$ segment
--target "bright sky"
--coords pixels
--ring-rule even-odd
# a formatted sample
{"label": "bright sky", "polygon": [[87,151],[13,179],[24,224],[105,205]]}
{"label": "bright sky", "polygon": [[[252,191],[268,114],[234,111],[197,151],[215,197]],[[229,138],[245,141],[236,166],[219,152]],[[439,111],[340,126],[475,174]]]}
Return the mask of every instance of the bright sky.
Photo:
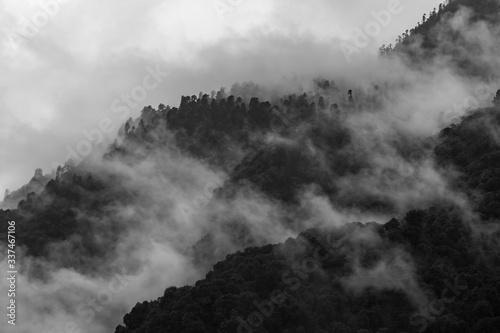
{"label": "bright sky", "polygon": [[[373,21],[372,11],[379,12],[399,2],[399,10],[362,51],[374,54],[380,45],[391,43],[404,30],[412,28],[421,17],[440,4],[435,0],[307,0],[190,0],[186,1],[158,0],[41,0],[0,0],[0,196],[6,188],[13,190],[28,182],[37,167],[42,167],[46,174],[55,162],[64,163],[68,146],[74,150],[85,137],[82,131],[92,132],[106,117],[116,129],[123,121],[113,110],[119,106],[128,108],[130,116],[137,117],[143,105],[157,106],[160,102],[177,106],[182,94],[190,95],[249,80],[264,83],[332,68],[356,66],[356,57],[349,65],[341,55],[339,45],[341,41],[352,42],[357,27],[364,30],[368,22]],[[138,100],[127,105],[121,99],[134,94]],[[155,82],[151,71],[160,73]]]}

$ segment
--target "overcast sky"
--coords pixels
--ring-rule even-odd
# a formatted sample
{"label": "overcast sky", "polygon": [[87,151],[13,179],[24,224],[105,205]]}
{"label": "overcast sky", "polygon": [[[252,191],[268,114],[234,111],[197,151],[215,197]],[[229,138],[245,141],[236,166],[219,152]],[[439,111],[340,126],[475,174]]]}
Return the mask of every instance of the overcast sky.
{"label": "overcast sky", "polygon": [[[182,94],[193,95],[237,82],[252,81],[263,84],[275,84],[294,78],[355,68],[362,54],[354,54],[348,62],[340,50],[340,42],[353,43],[356,28],[365,30],[367,23],[374,20],[371,13],[387,9],[392,1],[386,0],[187,0],[104,0],[41,0],[0,0],[0,196],[6,188],[13,190],[28,182],[38,166],[48,173],[56,162],[64,163],[68,147],[75,150],[85,137],[82,131],[91,131],[108,119],[107,127],[115,127],[108,136],[111,140],[122,121],[123,110],[128,109],[131,117],[137,117],[143,105],[157,106],[161,102],[176,106]],[[421,17],[439,4],[436,0],[400,0],[400,13],[392,16],[389,24],[380,30],[361,51],[367,55],[375,54],[381,44],[390,44],[404,30],[412,28]],[[133,93],[138,100],[132,100]]]}

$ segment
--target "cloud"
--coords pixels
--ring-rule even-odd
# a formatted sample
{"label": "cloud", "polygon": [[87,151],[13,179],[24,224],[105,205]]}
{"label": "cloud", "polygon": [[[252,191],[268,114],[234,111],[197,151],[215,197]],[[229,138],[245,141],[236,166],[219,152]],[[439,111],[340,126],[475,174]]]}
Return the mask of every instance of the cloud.
{"label": "cloud", "polygon": [[[175,75],[147,97],[143,104],[157,105],[162,102],[177,106],[180,95],[212,90],[221,86],[260,78],[256,74],[268,73],[267,77],[280,78],[297,76],[294,66],[300,63],[298,75],[306,64],[318,64],[313,71],[319,72],[344,65],[343,60],[337,57],[338,43],[334,40],[349,35],[354,27],[365,23],[371,9],[385,8],[385,1],[330,2],[317,0],[307,5],[298,1],[244,1],[221,19],[217,14],[213,1],[148,1],[144,3],[111,1],[102,2],[33,0],[21,2],[2,0],[0,51],[0,86],[2,90],[0,113],[3,125],[0,131],[0,138],[3,143],[0,168],[0,191],[17,188],[24,184],[35,168],[41,167],[49,173],[53,161],[65,159],[67,144],[73,147],[83,138],[81,131],[96,128],[102,118],[110,116],[110,106],[114,99],[141,82],[146,66],[162,65],[166,71],[176,71]],[[407,18],[437,2],[429,0],[422,4],[408,3],[408,10],[391,25],[390,34],[407,24]],[[31,38],[24,38],[29,25],[36,21],[40,23]],[[14,36],[23,42],[17,46],[12,43]],[[140,108],[131,111],[137,116]],[[276,69],[269,63],[280,64]],[[112,118],[119,126],[120,120]],[[54,15],[47,15],[43,8]]]}
{"label": "cloud", "polygon": [[[143,105],[177,104],[181,95],[191,95],[240,82],[253,81],[265,91],[288,93],[312,89],[311,81],[318,76],[336,80],[343,94],[353,87],[357,101],[369,97],[375,83],[381,86],[380,109],[348,114],[347,123],[353,134],[353,145],[368,165],[366,172],[357,177],[347,175],[333,179],[344,199],[360,194],[386,195],[401,213],[412,205],[444,197],[459,201],[461,197],[452,192],[428,158],[412,164],[400,155],[393,142],[401,137],[416,141],[432,135],[444,125],[438,113],[446,112],[456,104],[458,115],[466,112],[462,96],[473,96],[482,80],[465,79],[438,60],[426,73],[408,69],[401,62],[374,59],[370,54],[382,40],[393,38],[392,33],[408,29],[408,20],[434,2],[404,3],[406,10],[351,64],[347,63],[339,47],[341,41],[351,40],[353,30],[371,21],[370,11],[386,8],[386,1],[311,1],[244,1],[221,19],[210,1],[87,2],[75,0],[61,6],[59,12],[31,38],[14,48],[4,40],[0,47],[1,90],[0,104],[1,127],[0,188],[21,186],[38,166],[48,171],[52,162],[65,160],[67,146],[75,148],[84,137],[81,131],[96,129],[103,118],[110,118],[117,129],[124,122],[113,110],[113,102],[143,82],[148,66],[161,68],[170,75],[143,100]],[[189,248],[209,231],[215,234],[217,257],[244,246],[235,242],[227,228],[234,221],[241,222],[254,242],[279,242],[295,233],[294,224],[289,228],[276,222],[297,219],[285,207],[256,191],[240,193],[233,199],[209,197],[210,204],[187,216],[181,207],[193,208],[193,199],[224,172],[179,153],[173,146],[166,153],[150,156],[133,167],[119,161],[91,161],[91,171],[120,174],[124,187],[136,194],[132,203],[111,205],[102,217],[85,216],[96,229],[95,241],[101,248],[110,249],[103,263],[78,252],[72,257],[64,255],[80,240],[74,238],[53,246],[51,273],[46,283],[27,281],[28,275],[20,274],[20,285],[28,286],[20,298],[21,312],[31,320],[20,319],[22,331],[30,332],[37,328],[62,330],[62,325],[72,321],[91,332],[110,331],[135,302],[158,297],[165,287],[193,282],[203,274],[194,263]],[[307,213],[299,226],[338,225],[355,220],[379,220],[385,217],[373,213],[339,208],[313,188],[305,188],[300,208]],[[401,270],[414,274],[404,254],[395,252],[371,270],[358,269],[349,285],[359,288],[374,284],[381,288],[409,289],[418,303],[421,296],[413,280],[398,282],[395,278]],[[9,23],[20,17],[33,18],[41,9],[35,1],[23,3],[3,0],[0,4]],[[94,318],[90,319],[89,297],[103,297],[109,290],[113,298],[104,310],[93,309]],[[391,170],[402,179],[398,188],[384,192],[382,175]],[[127,282],[126,292],[112,293],[110,283],[124,276]],[[142,106],[130,107],[130,116],[138,116]],[[78,259],[90,265],[72,269]],[[116,235],[111,233],[115,221],[121,231]],[[403,178],[407,166],[413,171],[410,177]],[[487,40],[485,51],[490,53],[491,40]],[[16,32],[20,25],[14,25],[7,33]],[[376,280],[366,281],[365,274]],[[480,25],[477,34],[486,29]],[[494,59],[486,52],[485,59]]]}

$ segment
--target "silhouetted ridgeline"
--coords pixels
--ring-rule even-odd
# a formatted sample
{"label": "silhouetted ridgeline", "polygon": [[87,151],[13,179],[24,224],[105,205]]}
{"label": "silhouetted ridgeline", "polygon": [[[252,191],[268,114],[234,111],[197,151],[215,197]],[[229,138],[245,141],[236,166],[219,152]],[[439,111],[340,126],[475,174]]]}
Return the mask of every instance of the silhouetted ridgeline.
{"label": "silhouetted ridgeline", "polygon": [[17,207],[18,203],[22,200],[26,198],[28,194],[33,192],[39,194],[44,188],[49,181],[55,177],[55,175],[49,175],[51,174],[43,175],[42,169],[36,169],[33,178],[25,185],[18,189],[11,192],[6,190],[3,201],[0,204],[0,208],[4,209]]}
{"label": "silhouetted ridgeline", "polygon": [[494,56],[495,49],[485,49],[477,41],[477,36],[481,36],[484,40],[495,44],[495,36],[499,35],[500,9],[500,2],[496,0],[448,0],[429,13],[423,15],[422,19],[413,29],[407,30],[400,35],[394,44],[382,45],[379,52],[383,55],[391,55],[395,54],[408,60],[407,63],[422,69],[429,69],[429,65],[433,63],[438,66],[445,59],[448,66],[453,65],[454,69],[466,76],[478,76],[487,77],[490,73],[488,69],[491,64],[489,59],[484,57],[485,53]]}
{"label": "silhouetted ridgeline", "polygon": [[425,211],[410,211],[401,223],[394,219],[384,225],[352,223],[335,230],[312,229],[302,233],[297,239],[289,239],[283,244],[253,248],[227,256],[225,260],[217,263],[204,279],[192,286],[167,288],[164,295],[156,300],[137,304],[124,318],[124,326],[117,327],[116,333],[137,332],[373,332],[444,332],[497,332],[500,322],[500,304],[499,247],[474,234],[456,210],[432,208]]}

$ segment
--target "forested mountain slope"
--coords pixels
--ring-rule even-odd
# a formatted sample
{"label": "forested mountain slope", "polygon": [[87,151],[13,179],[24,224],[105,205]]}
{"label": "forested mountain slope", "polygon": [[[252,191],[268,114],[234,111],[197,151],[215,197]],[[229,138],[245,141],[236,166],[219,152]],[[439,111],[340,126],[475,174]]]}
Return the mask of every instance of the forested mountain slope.
{"label": "forested mountain slope", "polygon": [[[41,258],[58,267],[72,268],[93,275],[116,257],[121,238],[150,210],[167,223],[172,206],[157,209],[150,189],[128,187],[130,175],[118,169],[115,163],[135,168],[146,162],[164,166],[164,153],[187,155],[228,171],[228,177],[215,193],[217,200],[229,200],[245,189],[262,193],[307,220],[312,212],[301,209],[300,191],[310,186],[324,194],[333,205],[399,216],[386,224],[354,224],[330,230],[319,228],[304,232],[299,238],[280,245],[249,249],[229,256],[193,287],[169,288],[161,299],[137,305],[124,319],[125,326],[117,328],[117,332],[150,332],[168,330],[174,332],[231,332],[241,324],[238,317],[246,318],[254,309],[254,302],[264,302],[271,291],[290,289],[283,304],[275,304],[275,313],[258,327],[262,332],[384,331],[417,330],[427,325],[429,331],[451,332],[468,330],[479,332],[497,327],[499,313],[498,248],[498,200],[500,185],[497,180],[499,147],[497,134],[500,110],[496,107],[473,112],[435,137],[418,144],[402,141],[395,143],[402,160],[415,165],[429,153],[436,161],[436,170],[442,169],[453,189],[469,199],[471,207],[460,206],[457,201],[443,197],[400,216],[397,203],[392,198],[359,191],[348,197],[337,179],[361,177],[374,170],[345,117],[376,108],[377,91],[367,99],[364,109],[348,101],[335,105],[319,94],[309,98],[306,94],[279,99],[273,104],[252,99],[247,107],[243,99],[228,97],[183,97],[180,107],[145,108],[140,118],[123,125],[123,143],[113,145],[98,168],[89,161],[76,166],[69,164],[60,169],[41,194],[32,193],[13,210],[0,211],[3,220],[17,220],[19,244],[27,247],[26,255]],[[192,259],[204,268],[222,257],[232,248],[219,244],[209,227],[214,225],[242,248],[263,244],[244,220],[216,214],[207,218],[207,235],[191,245]],[[311,255],[317,237],[336,238],[330,258],[309,273],[295,272],[298,277],[284,275],[293,260],[302,261]],[[435,318],[424,314],[431,301],[457,276],[465,280],[466,289]],[[409,179],[395,173],[378,179],[389,193]],[[307,227],[307,223],[285,217],[271,223],[282,224],[299,232]],[[119,208],[139,203],[141,208],[126,217]],[[408,279],[399,281],[395,276],[403,269]],[[72,255],[61,257],[54,252],[55,247]],[[43,280],[42,269],[30,274]],[[374,280],[366,281],[363,276],[373,276]]]}
{"label": "forested mountain slope", "polygon": [[[407,30],[400,35],[393,46],[383,45],[380,49],[382,54],[395,54],[406,59],[407,63],[424,70],[433,70],[430,64],[439,65],[453,66],[455,70],[465,76],[486,78],[494,74],[487,70],[496,64],[495,56],[499,50],[499,42],[500,2],[496,0],[449,0],[444,3],[429,13],[423,15],[422,19],[413,29]],[[481,41],[476,37],[480,36]]]}
{"label": "forested mountain slope", "polygon": [[[424,88],[435,69],[446,63],[456,79],[470,76],[490,83],[498,48],[497,17],[498,1],[455,0],[448,3],[399,41],[394,49],[382,49],[395,67],[411,64],[400,77],[368,80],[356,85],[352,80],[319,78],[284,94],[248,83],[206,94],[182,96],[178,106],[144,107],[138,119],[127,119],[104,155],[92,154],[77,165],[70,160],[49,178],[38,171],[27,186],[5,198],[12,203],[23,197],[15,209],[0,209],[0,221],[16,221],[16,243],[24,261],[19,273],[35,286],[52,286],[54,281],[104,281],[118,274],[137,277],[146,272],[136,286],[164,285],[171,279],[193,285],[167,288],[160,298],[134,294],[132,286],[126,289],[137,303],[115,332],[378,332],[499,332],[500,323],[500,135],[500,91],[488,107],[472,108],[435,132],[433,118],[443,107],[429,99]],[[490,49],[481,49],[479,58],[474,54],[474,38],[467,35],[467,29],[483,29]],[[69,300],[48,290],[45,295],[64,308]],[[124,305],[114,308],[113,326],[120,324]],[[71,295],[71,283],[61,290],[78,300],[80,289]],[[6,239],[7,223],[0,224],[1,243]],[[156,271],[149,267],[166,263],[177,265]]]}
{"label": "forested mountain slope", "polygon": [[[173,332],[233,332],[239,328],[241,333],[253,328],[255,332],[361,332],[423,332],[471,332],[498,331],[500,320],[499,240],[500,234],[496,222],[490,225],[486,220],[498,218],[497,206],[500,184],[494,180],[499,164],[496,158],[499,148],[494,132],[484,131],[485,126],[498,129],[499,108],[478,111],[464,118],[461,123],[445,129],[439,134],[439,143],[433,151],[439,164],[452,166],[460,172],[455,182],[456,187],[464,191],[473,199],[484,222],[478,224],[464,215],[459,207],[440,205],[421,211],[409,211],[400,223],[394,219],[386,224],[353,224],[334,230],[316,229],[305,232],[295,240],[290,239],[284,244],[249,249],[229,256],[214,266],[213,271],[192,287],[168,288],[164,296],[155,301],[138,304],[124,319],[125,326],[118,327],[116,332],[158,332],[167,329]],[[313,250],[320,244],[321,252],[326,241],[319,242],[319,238],[334,239],[325,261],[312,260],[313,255],[323,257]],[[445,298],[452,285],[457,289],[455,295]],[[281,301],[270,305],[271,294]],[[261,311],[262,315],[248,316],[255,311]],[[253,319],[254,327],[248,326]]]}
{"label": "forested mountain slope", "polygon": [[47,183],[52,179],[54,175],[46,174],[48,175],[43,175],[43,171],[40,169],[36,169],[33,178],[25,185],[18,189],[11,192],[7,190],[5,194],[4,198],[2,202],[0,202],[0,207],[4,209],[9,208],[15,208],[21,200],[25,199],[28,194],[33,192],[38,194],[42,192]]}

